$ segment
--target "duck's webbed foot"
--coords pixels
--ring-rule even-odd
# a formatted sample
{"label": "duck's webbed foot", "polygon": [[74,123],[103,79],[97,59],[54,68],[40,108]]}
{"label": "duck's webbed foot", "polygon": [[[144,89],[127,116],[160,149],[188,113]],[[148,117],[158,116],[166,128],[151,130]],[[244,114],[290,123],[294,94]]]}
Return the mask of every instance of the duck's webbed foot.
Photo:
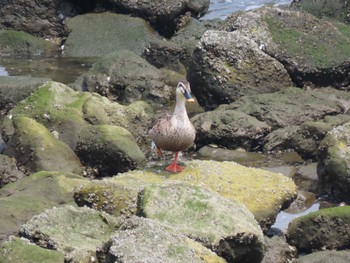
{"label": "duck's webbed foot", "polygon": [[173,163],[173,164],[170,165],[165,168],[165,170],[166,170],[173,173],[182,172],[184,169],[184,167]]}

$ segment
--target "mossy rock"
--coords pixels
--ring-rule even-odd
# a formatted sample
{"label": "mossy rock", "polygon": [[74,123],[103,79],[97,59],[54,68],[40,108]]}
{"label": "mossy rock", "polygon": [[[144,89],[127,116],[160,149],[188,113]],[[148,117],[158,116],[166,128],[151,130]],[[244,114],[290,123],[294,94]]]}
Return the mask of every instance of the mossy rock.
{"label": "mossy rock", "polygon": [[201,106],[208,110],[216,108],[221,104],[227,104],[233,102],[239,98],[248,95],[267,93],[272,93],[292,85],[290,78],[285,68],[282,64],[272,57],[263,52],[254,41],[238,31],[229,32],[214,30],[208,30],[203,35],[201,39],[198,43],[193,53],[193,61],[188,73],[188,77],[192,85],[192,90]]}
{"label": "mossy rock", "polygon": [[252,213],[243,205],[235,201],[227,199],[220,195],[205,188],[184,183],[169,182],[160,185],[148,186],[141,192],[140,203],[140,213],[146,217],[160,221],[170,225],[180,232],[185,234],[190,237],[201,242],[207,247],[211,248],[219,255],[223,257],[229,262],[260,262],[264,253],[264,240],[262,232]]}
{"label": "mossy rock", "polygon": [[291,6],[296,9],[308,12],[315,16],[319,18],[324,18],[335,19],[341,22],[350,24],[348,6],[350,5],[350,1],[346,0],[335,0],[331,1],[323,0],[314,1],[306,0],[299,0],[297,1],[293,1]]}
{"label": "mossy rock", "polygon": [[[78,92],[74,91],[64,84],[50,81],[38,88],[32,95],[28,97],[20,104],[14,108],[12,112],[13,120],[21,116],[25,116],[34,119],[51,131],[57,131],[59,140],[65,143],[73,150],[75,149],[77,139],[80,131],[86,125],[86,121],[84,120],[83,107],[84,105],[91,95],[87,93]],[[11,122],[10,120],[6,120],[5,127],[10,130]],[[12,134],[6,134],[9,138]]]}
{"label": "mossy rock", "polygon": [[242,203],[253,213],[256,219],[265,230],[268,226],[272,224],[280,209],[289,205],[296,196],[296,186],[291,179],[279,174],[259,169],[245,167],[233,162],[227,162],[205,161],[196,160],[188,162],[184,172],[177,174],[171,174],[165,171],[163,166],[153,167],[143,171],[132,171],[107,180],[111,183],[138,190],[142,190],[145,186],[162,183],[163,181],[174,180],[190,183],[196,185],[202,185],[219,194],[226,198]]}
{"label": "mossy rock", "polygon": [[46,128],[46,127],[32,119],[27,117],[17,117],[14,121],[16,131],[14,135],[10,140],[4,154],[14,157],[31,172],[38,172],[42,170],[51,171],[57,171],[70,172],[78,174],[82,174],[82,166],[79,159],[75,154],[66,144],[59,140],[51,133]]}
{"label": "mossy rock", "polygon": [[318,169],[317,169],[320,185],[323,191],[340,199],[348,200],[350,192],[350,186],[349,181],[350,175],[349,171],[350,163],[350,122],[346,122],[346,123],[329,131],[319,147],[319,154]]}
{"label": "mossy rock", "polygon": [[78,155],[85,165],[98,168],[100,176],[112,175],[134,169],[146,161],[145,156],[134,140],[133,137],[129,131],[122,127],[110,125],[92,125],[81,131],[76,151]]}
{"label": "mossy rock", "polygon": [[266,134],[270,132],[271,128],[268,124],[259,120],[258,119],[243,112],[224,108],[222,110],[220,107],[214,110],[195,115],[191,120],[196,128],[196,147],[200,147],[209,144],[215,144],[223,146],[230,149],[235,149],[240,147],[250,151],[254,150],[261,145]]}
{"label": "mossy rock", "polygon": [[114,184],[105,180],[95,180],[83,185],[77,189],[74,193],[74,198],[76,203],[80,206],[87,206],[91,208],[95,209],[99,211],[103,211],[115,216],[119,216],[130,217],[137,213],[137,202],[138,190],[120,185]]}
{"label": "mossy rock", "polygon": [[332,22],[318,18],[306,12],[297,11],[289,9],[283,9],[275,7],[266,7],[255,10],[233,14],[229,19],[227,19],[223,28],[228,31],[234,30],[240,32],[254,41],[267,54],[275,58],[284,65],[295,84],[302,87],[324,86],[332,86],[336,88],[347,89],[350,81],[348,71],[350,51],[350,27],[339,22]]}
{"label": "mossy rock", "polygon": [[61,207],[55,207],[35,216],[25,224],[21,226],[19,234],[44,248],[54,249],[66,254],[71,254],[75,251],[89,251],[93,253],[95,252],[97,246],[108,240],[111,234],[119,227],[121,222],[116,218],[112,217],[105,213],[97,211],[86,207],[78,208],[69,205]]}
{"label": "mossy rock", "polygon": [[13,263],[20,263],[24,262],[29,263],[35,263],[39,262],[44,263],[60,262],[64,262],[64,254],[60,252],[55,250],[45,249],[35,245],[28,240],[15,237],[11,237],[9,241],[3,243],[0,247],[0,262]]}
{"label": "mossy rock", "polygon": [[113,100],[126,104],[140,100],[151,101],[155,100],[156,102],[164,104],[169,101],[169,95],[166,88],[163,75],[161,71],[147,62],[146,60],[133,52],[125,49],[125,50],[114,51],[100,58],[83,77],[82,86],[84,89],[92,92],[96,92]]}
{"label": "mossy rock", "polygon": [[19,31],[7,30],[0,30],[0,57],[16,56],[21,57],[32,57],[43,56],[48,53],[51,49],[53,50],[54,45],[49,42],[31,35],[27,33]]}
{"label": "mossy rock", "polygon": [[301,253],[303,251],[308,252],[316,250],[333,249],[342,249],[349,248],[350,224],[350,206],[341,206],[343,207],[326,208],[295,219],[291,222],[288,228],[288,240],[289,244],[296,246]]}
{"label": "mossy rock", "polygon": [[80,15],[67,20],[67,26],[71,32],[67,38],[65,45],[64,54],[69,57],[100,57],[116,50],[127,49],[132,51],[140,55],[149,42],[151,40],[158,37],[155,31],[143,19],[120,14],[108,13],[95,13]]}
{"label": "mossy rock", "polygon": [[107,259],[108,262],[118,262],[122,263],[131,262],[145,262],[160,263],[167,262],[171,263],[180,262],[211,263],[222,263],[226,262],[225,260],[203,246],[199,243],[188,238],[174,229],[155,220],[137,217],[134,217],[127,220],[111,238],[108,242],[105,242],[98,252],[98,258],[102,260]]}
{"label": "mossy rock", "polygon": [[304,256],[298,257],[300,258],[296,260],[296,263],[330,263],[328,262],[337,263],[348,263],[350,260],[350,252],[348,251],[337,251],[333,250],[329,251],[328,250],[326,251],[321,251],[315,252]]}
{"label": "mossy rock", "polygon": [[25,177],[25,174],[17,168],[16,162],[11,158],[5,155],[1,154],[0,155],[0,188],[9,183],[14,182],[21,178]]}
{"label": "mossy rock", "polygon": [[12,77],[4,76],[0,76],[0,109],[10,110],[12,108],[19,102],[26,98],[33,92],[50,79],[44,78],[25,76],[10,76]]}
{"label": "mossy rock", "polygon": [[0,200],[1,204],[0,209],[0,239],[5,239],[8,235],[16,233],[19,229],[20,225],[26,222],[34,215],[42,212],[46,209],[66,203],[74,204],[73,193],[74,189],[87,180],[81,176],[69,173],[55,172],[40,172],[21,179],[14,183],[8,184],[0,189]]}

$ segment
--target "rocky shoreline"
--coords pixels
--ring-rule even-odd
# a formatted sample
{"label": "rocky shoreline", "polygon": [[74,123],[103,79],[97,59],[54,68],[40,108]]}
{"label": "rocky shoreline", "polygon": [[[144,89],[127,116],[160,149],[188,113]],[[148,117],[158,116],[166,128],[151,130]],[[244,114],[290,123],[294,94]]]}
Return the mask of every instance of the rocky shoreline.
{"label": "rocky shoreline", "polygon": [[[267,7],[232,14],[225,20],[197,20],[208,10],[209,0],[145,1],[54,1],[24,1],[0,2],[0,58],[16,57],[22,59],[58,56],[69,58],[89,59],[93,64],[72,83],[59,83],[50,77],[14,76],[0,76],[0,261],[9,262],[290,262],[333,262],[350,262],[350,213],[348,204],[350,191],[350,114],[350,32],[349,11],[340,0],[329,6],[326,1],[295,1],[287,8]],[[174,104],[173,92],[177,82],[187,77],[199,104],[189,112],[197,133],[195,145],[189,152],[208,160],[185,160],[186,170],[178,175],[163,171],[164,159],[154,164],[147,132],[153,120]],[[292,203],[296,207],[302,198],[301,190],[312,192],[318,197],[329,198],[341,205],[320,210],[293,220],[284,234],[271,228],[278,213]],[[254,160],[276,153],[289,153],[298,155],[299,174],[293,170],[291,176],[282,175],[275,166],[252,168]],[[304,175],[311,182],[306,186],[298,183]],[[311,162],[313,176],[305,175]],[[235,163],[238,158],[245,166]]]}

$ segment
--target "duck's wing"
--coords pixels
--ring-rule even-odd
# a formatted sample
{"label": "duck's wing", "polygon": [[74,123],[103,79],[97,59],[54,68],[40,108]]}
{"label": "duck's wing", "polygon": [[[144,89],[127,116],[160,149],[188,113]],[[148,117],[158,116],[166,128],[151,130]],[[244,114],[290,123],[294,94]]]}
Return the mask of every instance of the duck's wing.
{"label": "duck's wing", "polygon": [[154,139],[154,137],[165,132],[169,129],[170,125],[170,123],[171,115],[168,114],[158,119],[153,122],[152,127],[149,131],[149,135],[153,141]]}

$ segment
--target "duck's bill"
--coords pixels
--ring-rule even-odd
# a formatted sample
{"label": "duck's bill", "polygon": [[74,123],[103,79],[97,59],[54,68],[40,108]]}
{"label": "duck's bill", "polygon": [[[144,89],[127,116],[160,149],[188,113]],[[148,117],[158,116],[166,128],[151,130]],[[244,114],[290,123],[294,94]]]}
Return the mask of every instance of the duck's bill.
{"label": "duck's bill", "polygon": [[190,98],[186,100],[188,101],[186,102],[194,102],[196,101],[192,98]]}

